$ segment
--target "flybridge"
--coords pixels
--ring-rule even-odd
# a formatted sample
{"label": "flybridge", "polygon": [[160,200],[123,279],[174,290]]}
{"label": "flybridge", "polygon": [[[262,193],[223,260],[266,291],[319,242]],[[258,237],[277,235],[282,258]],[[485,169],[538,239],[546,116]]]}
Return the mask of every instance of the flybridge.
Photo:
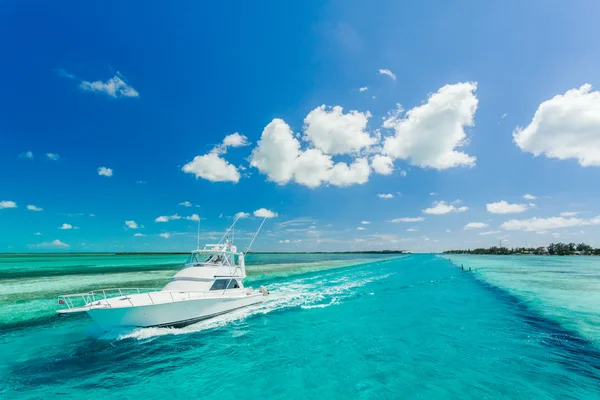
{"label": "flybridge", "polygon": [[197,267],[201,266],[208,267],[222,266],[224,267],[245,268],[244,257],[244,253],[238,253],[236,246],[229,242],[225,244],[207,244],[203,249],[193,250],[190,255],[186,263],[186,267]]}

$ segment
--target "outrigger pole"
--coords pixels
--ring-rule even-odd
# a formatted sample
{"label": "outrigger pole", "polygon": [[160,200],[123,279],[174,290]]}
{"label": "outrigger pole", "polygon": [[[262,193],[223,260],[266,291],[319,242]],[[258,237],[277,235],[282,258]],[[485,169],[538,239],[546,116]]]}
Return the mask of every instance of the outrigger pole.
{"label": "outrigger pole", "polygon": [[197,243],[197,250],[200,250],[200,220],[201,220],[199,216],[198,222]]}
{"label": "outrigger pole", "polygon": [[261,229],[267,218],[268,217],[264,217],[264,218],[255,234],[254,235],[244,254],[245,255],[248,253],[252,245]]}

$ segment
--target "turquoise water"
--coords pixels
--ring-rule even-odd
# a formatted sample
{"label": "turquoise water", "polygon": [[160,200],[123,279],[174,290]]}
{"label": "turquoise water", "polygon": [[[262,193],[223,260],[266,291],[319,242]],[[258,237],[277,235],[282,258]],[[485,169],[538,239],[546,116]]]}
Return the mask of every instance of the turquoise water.
{"label": "turquoise water", "polygon": [[182,263],[181,256],[158,257],[52,258],[41,260],[0,258],[0,398],[35,398],[215,398],[224,399],[246,397],[301,399],[323,398],[336,399],[541,398],[600,399],[600,352],[597,345],[597,323],[600,307],[594,307],[600,265],[597,258],[473,257],[451,256],[453,262],[474,268],[472,273],[462,271],[444,258],[431,255],[413,255],[396,258],[348,255],[262,255],[250,260],[248,285],[268,285],[272,298],[265,304],[180,329],[148,328],[117,332],[99,332],[85,316],[56,317],[52,314],[58,293],[109,285],[161,286]]}

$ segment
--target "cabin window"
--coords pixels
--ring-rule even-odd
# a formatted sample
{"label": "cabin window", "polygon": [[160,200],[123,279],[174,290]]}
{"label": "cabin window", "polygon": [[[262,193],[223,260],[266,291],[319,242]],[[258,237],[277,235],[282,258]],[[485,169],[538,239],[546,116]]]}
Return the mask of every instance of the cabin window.
{"label": "cabin window", "polygon": [[225,290],[230,280],[226,279],[217,279],[215,281],[210,289],[211,291],[216,290]]}
{"label": "cabin window", "polygon": [[228,289],[235,289],[240,288],[239,284],[237,280],[231,280],[227,288]]}
{"label": "cabin window", "polygon": [[233,279],[232,280],[228,279],[217,279],[213,284],[210,289],[211,291],[215,290],[219,290],[234,289],[240,288],[239,282],[237,280]]}

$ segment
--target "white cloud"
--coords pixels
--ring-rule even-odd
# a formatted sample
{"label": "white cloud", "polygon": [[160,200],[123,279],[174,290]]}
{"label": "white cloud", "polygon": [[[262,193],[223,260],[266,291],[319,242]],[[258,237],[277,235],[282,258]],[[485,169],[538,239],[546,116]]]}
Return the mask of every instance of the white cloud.
{"label": "white cloud", "polygon": [[507,117],[508,115],[509,114],[505,113],[501,115],[501,119],[503,119]]}
{"label": "white cloud", "polygon": [[264,129],[257,146],[253,149],[251,157],[251,166],[258,168],[260,172],[267,175],[270,180],[280,184],[284,184],[289,182],[293,178],[296,161],[300,153],[300,144],[298,140],[294,138],[291,128],[281,119],[273,119]]}
{"label": "white cloud", "polygon": [[184,202],[179,203],[179,205],[187,207],[191,207],[192,205],[193,204],[188,201],[184,201]]}
{"label": "white cloud", "polygon": [[159,236],[164,238],[166,239],[170,238],[171,235],[168,233],[163,233],[159,234]]}
{"label": "white cloud", "polygon": [[377,194],[377,197],[384,199],[390,199],[394,198],[393,194],[388,194],[390,193],[384,194],[386,193],[379,193],[381,194]]}
{"label": "white cloud", "polygon": [[144,237],[145,235],[141,233],[136,233],[135,232],[134,237]]}
{"label": "white cloud", "polygon": [[464,227],[465,230],[474,229],[481,229],[487,227],[488,225],[484,223],[480,222],[471,222],[467,224]]}
{"label": "white cloud", "polygon": [[160,216],[155,219],[155,222],[163,223],[168,222],[172,220],[180,220],[181,218],[182,217],[177,214],[173,214],[175,215],[167,216]]}
{"label": "white cloud", "polygon": [[125,224],[128,228],[133,229],[138,229],[139,227],[137,223],[135,221],[131,220],[127,220],[126,222],[125,220]]}
{"label": "white cloud", "polygon": [[579,213],[577,212],[561,212],[560,215],[562,217],[574,217]]}
{"label": "white cloud", "polygon": [[497,202],[486,204],[487,211],[491,213],[497,214],[520,213],[526,211],[529,207],[535,205],[519,204],[510,204],[504,201]]}
{"label": "white cloud", "polygon": [[529,194],[525,194],[523,197],[523,199],[529,200],[533,200],[537,199],[537,197],[533,195]]}
{"label": "white cloud", "polygon": [[465,127],[470,127],[474,125],[474,117],[478,104],[478,100],[474,93],[477,88],[477,83],[471,82],[448,85],[443,87],[429,97],[427,102],[408,111],[405,118],[399,117],[403,110],[401,106],[384,121],[383,128],[393,128],[396,134],[385,139],[383,149],[384,153],[392,157],[406,160],[413,165],[441,170],[453,167],[464,166],[473,167],[477,158],[455,149],[468,143]]}
{"label": "white cloud", "polygon": [[56,70],[58,76],[65,78],[72,79],[78,79],[76,76],[65,71],[64,69],[60,68]]}
{"label": "white cloud", "polygon": [[34,205],[27,205],[27,209],[31,211],[37,211],[35,212],[43,211],[43,208],[37,207]]}
{"label": "white cloud", "polygon": [[368,90],[368,87],[364,86],[366,87],[361,87],[359,88],[359,92],[364,92]]}
{"label": "white cloud", "polygon": [[421,222],[425,220],[425,218],[421,217],[402,217],[404,218],[399,218],[393,219],[389,222],[395,223],[406,222]]}
{"label": "white cloud", "polygon": [[40,232],[36,232],[35,231],[34,236],[40,236],[43,234]]}
{"label": "white cloud", "polygon": [[298,183],[314,189],[319,186],[324,182],[327,182],[328,176],[333,164],[331,157],[322,153],[320,150],[314,149],[308,149],[305,151],[300,153],[294,164],[294,180]]}
{"label": "white cloud", "polygon": [[502,231],[487,231],[485,232],[480,232],[479,235],[484,235],[482,236],[488,235],[492,235],[500,233]]}
{"label": "white cloud", "polygon": [[226,181],[237,183],[240,178],[240,174],[235,166],[219,156],[215,151],[201,156],[197,156],[190,162],[183,166],[182,171],[186,173],[190,173],[195,175],[197,179],[202,178],[214,182],[228,182]]}
{"label": "white cloud", "polygon": [[304,133],[303,140],[311,142],[316,149],[320,150],[325,154],[331,155],[355,153],[376,143],[376,138],[371,137],[366,130],[366,126],[371,115],[369,112],[362,113],[357,111],[350,111],[344,115],[342,106],[328,107],[321,105],[310,112],[304,119]]}
{"label": "white cloud", "polygon": [[569,90],[563,95],[558,95],[540,104],[531,122],[525,128],[517,127],[513,134],[514,141],[522,151],[529,152],[536,156],[543,154],[547,157],[563,160],[568,159],[576,159],[581,166],[600,166],[600,111],[600,92],[592,90],[592,85],[586,84],[578,88]]}
{"label": "white cloud", "polygon": [[253,212],[253,214],[257,217],[268,218],[273,218],[278,216],[279,215],[275,212],[264,208],[261,208]]}
{"label": "white cloud", "polygon": [[359,231],[365,230],[367,229],[361,226],[358,227],[355,229]]}
{"label": "white cloud", "polygon": [[57,229],[66,230],[77,229],[77,228],[72,226],[72,225],[67,223],[63,223],[61,227],[60,227]]}
{"label": "white cloud", "polygon": [[234,218],[237,219],[242,219],[249,218],[250,216],[250,214],[245,212],[239,212],[235,214]]}
{"label": "white cloud", "polygon": [[136,90],[123,80],[118,71],[115,76],[107,80],[106,82],[98,81],[91,82],[87,81],[81,81],[80,86],[81,90],[98,93],[104,93],[113,98],[130,97],[137,97],[140,95]]}
{"label": "white cloud", "polygon": [[13,201],[9,201],[5,200],[4,201],[0,201],[0,209],[11,208],[17,208],[17,204]]}
{"label": "white cloud", "polygon": [[275,119],[266,126],[257,145],[253,150],[250,159],[250,165],[259,169],[261,173],[267,175],[268,179],[282,185],[292,181],[311,188],[315,188],[326,183],[338,186],[348,186],[354,184],[361,184],[367,182],[370,172],[370,168],[366,159],[362,158],[356,159],[349,165],[343,162],[335,164],[330,155],[324,154],[321,150],[312,148],[302,151],[300,147],[300,143],[294,136],[290,127],[282,119]]}
{"label": "white cloud", "polygon": [[394,80],[396,80],[396,76],[391,70],[387,69],[379,69],[379,74],[383,75],[387,75],[388,76]]}
{"label": "white cloud", "polygon": [[43,248],[67,248],[71,247],[67,244],[57,239],[51,242],[44,242],[37,245],[36,246],[36,247]]}
{"label": "white cloud", "polygon": [[589,219],[557,217],[541,218],[535,218],[520,220],[512,220],[504,222],[500,227],[507,230],[516,230],[540,232],[555,229],[579,226],[583,226],[596,225],[600,224],[600,216]]}
{"label": "white cloud", "polygon": [[427,208],[423,210],[423,213],[437,215],[441,215],[450,213],[455,212],[464,212],[468,210],[468,207],[464,206],[460,207],[457,207],[451,204],[449,204],[443,201],[438,201],[440,202],[435,202],[433,207]]}
{"label": "white cloud", "polygon": [[362,226],[363,225],[368,225],[372,223],[369,221],[361,221]]}
{"label": "white cloud", "polygon": [[227,153],[227,149],[230,147],[236,148],[246,146],[250,144],[245,136],[236,132],[226,136],[221,143],[217,145],[207,154],[197,156],[190,162],[183,166],[182,171],[186,173],[190,173],[195,175],[197,179],[202,178],[214,182],[232,182],[237,183],[241,176],[238,169],[245,170],[243,166],[237,167],[230,163],[221,156]]}
{"label": "white cloud", "polygon": [[47,158],[54,161],[58,161],[60,158],[59,154],[55,153],[46,153]]}
{"label": "white cloud", "polygon": [[99,167],[97,171],[98,171],[98,175],[103,176],[110,177],[113,175],[113,171],[111,168],[103,167]]}
{"label": "white cloud", "polygon": [[28,152],[20,153],[19,156],[20,158],[29,159],[33,159],[34,157],[33,153],[30,151],[26,151]]}
{"label": "white cloud", "polygon": [[419,230],[416,228],[409,228],[405,231],[410,232],[416,232]]}
{"label": "white cloud", "polygon": [[197,222],[200,221],[200,218],[198,214],[193,214],[190,216],[185,217],[186,220],[195,221]]}
{"label": "white cloud", "polygon": [[222,145],[226,147],[234,147],[234,148],[246,146],[250,144],[248,141],[247,137],[236,132],[234,133],[226,136],[223,140]]}
{"label": "white cloud", "polygon": [[284,239],[286,240],[280,240],[279,243],[290,243],[290,240],[288,239]]}
{"label": "white cloud", "polygon": [[376,173],[384,175],[390,175],[394,170],[393,160],[390,157],[378,154],[371,159],[371,166]]}
{"label": "white cloud", "polygon": [[354,160],[349,166],[344,162],[339,162],[335,164],[331,170],[329,170],[328,182],[336,186],[343,187],[349,186],[355,184],[363,184],[367,182],[370,174],[370,168],[367,159],[363,158],[359,158]]}

